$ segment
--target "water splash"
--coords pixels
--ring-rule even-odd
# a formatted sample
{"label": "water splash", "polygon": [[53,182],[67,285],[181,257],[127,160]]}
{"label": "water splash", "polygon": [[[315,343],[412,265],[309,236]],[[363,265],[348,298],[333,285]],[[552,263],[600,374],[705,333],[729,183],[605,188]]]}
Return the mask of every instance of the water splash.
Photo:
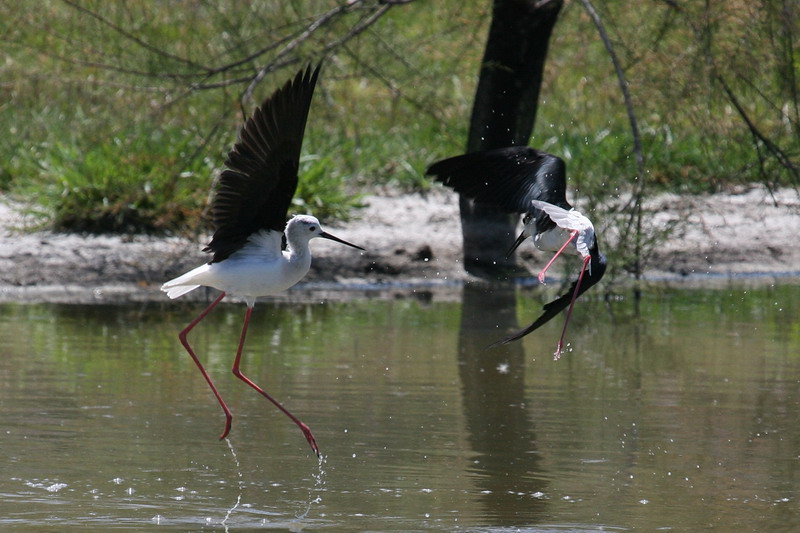
{"label": "water splash", "polygon": [[241,470],[241,466],[234,448],[227,437],[225,441],[231,453],[236,469],[238,480],[238,487],[239,491],[237,495],[236,501],[232,507],[227,512],[220,524],[223,526],[226,533],[229,531],[227,523],[228,520],[232,514],[240,505],[244,486],[243,475]]}
{"label": "water splash", "polygon": [[55,482],[51,483],[47,482],[42,482],[26,481],[25,485],[32,488],[36,488],[43,489],[47,491],[52,493],[56,493],[69,486],[68,484],[59,482]]}
{"label": "water splash", "polygon": [[314,486],[309,489],[308,500],[305,511],[296,517],[299,520],[305,519],[310,513],[312,506],[322,504],[322,495],[326,482],[325,476],[326,474],[325,466],[327,462],[327,457],[324,455],[320,455],[318,459],[318,471],[311,476],[314,478]]}

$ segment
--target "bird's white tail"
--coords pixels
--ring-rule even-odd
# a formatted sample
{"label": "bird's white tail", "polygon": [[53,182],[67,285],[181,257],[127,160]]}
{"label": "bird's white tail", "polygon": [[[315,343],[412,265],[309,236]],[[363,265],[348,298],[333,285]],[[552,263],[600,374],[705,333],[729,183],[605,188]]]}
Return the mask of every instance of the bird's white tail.
{"label": "bird's white tail", "polygon": [[179,297],[201,286],[203,281],[203,276],[210,268],[209,264],[204,264],[187,273],[166,282],[161,286],[161,290],[167,293],[169,298],[174,299]]}
{"label": "bird's white tail", "polygon": [[169,298],[174,299],[179,297],[199,287],[199,285],[191,285],[169,286],[165,283],[161,288],[162,291],[166,292]]}

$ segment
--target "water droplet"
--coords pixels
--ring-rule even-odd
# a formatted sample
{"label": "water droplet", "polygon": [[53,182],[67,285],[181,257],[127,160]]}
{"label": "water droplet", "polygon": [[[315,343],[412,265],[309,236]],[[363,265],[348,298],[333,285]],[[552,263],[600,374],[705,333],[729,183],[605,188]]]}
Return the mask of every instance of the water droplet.
{"label": "water droplet", "polygon": [[67,484],[63,483],[55,483],[50,485],[45,489],[49,492],[57,492],[61,490],[66,487],[67,487]]}

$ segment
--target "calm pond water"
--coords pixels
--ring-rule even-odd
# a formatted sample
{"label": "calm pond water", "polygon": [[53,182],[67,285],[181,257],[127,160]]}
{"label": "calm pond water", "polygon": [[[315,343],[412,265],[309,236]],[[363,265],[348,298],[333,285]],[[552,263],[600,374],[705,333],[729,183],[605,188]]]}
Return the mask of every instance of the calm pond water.
{"label": "calm pond water", "polygon": [[219,407],[175,335],[203,305],[183,302],[115,305],[0,305],[0,414],[0,530],[41,531],[304,529],[362,530],[577,531],[642,530],[799,531],[800,522],[800,286],[788,283],[758,287],[733,284],[712,290],[652,289],[645,292],[638,314],[631,299],[579,301],[568,336],[571,348],[559,362],[551,360],[563,317],[511,347],[484,350],[507,327],[532,321],[544,300],[541,289],[464,289],[460,302],[423,298],[319,303],[259,303],[254,314],[242,369],[311,426],[324,456],[319,462],[298,429],[271,405],[229,373],[244,311],[243,304],[222,305],[189,336],[235,415],[229,441],[218,441],[224,420]]}

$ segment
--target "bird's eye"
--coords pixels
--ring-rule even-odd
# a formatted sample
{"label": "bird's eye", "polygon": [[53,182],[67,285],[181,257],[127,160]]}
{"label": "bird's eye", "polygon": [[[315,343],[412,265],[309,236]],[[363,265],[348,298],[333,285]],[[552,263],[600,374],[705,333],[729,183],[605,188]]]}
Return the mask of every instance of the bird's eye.
{"label": "bird's eye", "polygon": [[316,230],[316,227],[314,226],[310,226],[309,228],[309,232],[310,231],[312,232]]}

